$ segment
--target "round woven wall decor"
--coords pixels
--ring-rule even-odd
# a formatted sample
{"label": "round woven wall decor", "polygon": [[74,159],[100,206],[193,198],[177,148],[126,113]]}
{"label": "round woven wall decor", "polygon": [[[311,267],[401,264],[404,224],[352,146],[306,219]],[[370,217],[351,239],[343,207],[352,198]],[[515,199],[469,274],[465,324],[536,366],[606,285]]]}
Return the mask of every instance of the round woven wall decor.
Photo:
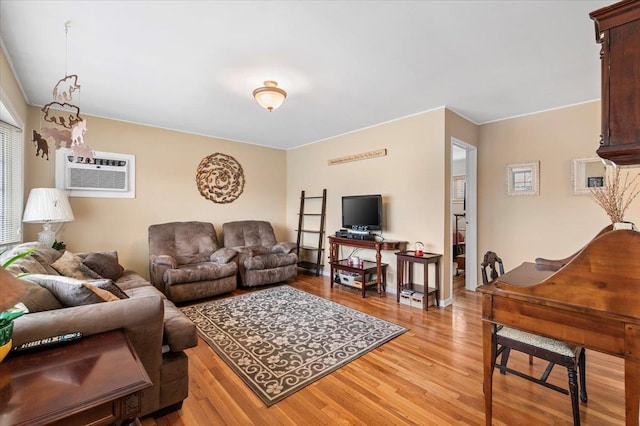
{"label": "round woven wall decor", "polygon": [[219,153],[214,153],[204,158],[199,164],[196,175],[196,181],[200,194],[204,197],[216,203],[230,203],[237,199],[242,193],[244,188],[245,180],[241,165],[231,156]]}

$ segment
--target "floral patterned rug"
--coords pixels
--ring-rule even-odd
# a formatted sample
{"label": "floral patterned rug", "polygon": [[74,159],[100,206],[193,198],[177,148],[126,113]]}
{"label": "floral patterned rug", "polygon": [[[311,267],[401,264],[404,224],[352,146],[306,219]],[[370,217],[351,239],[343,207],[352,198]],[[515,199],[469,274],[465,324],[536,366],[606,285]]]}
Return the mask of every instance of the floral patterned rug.
{"label": "floral patterned rug", "polygon": [[311,383],[405,332],[405,328],[322,298],[288,286],[281,286],[182,308],[183,312],[196,324],[199,334],[263,401],[269,407]]}

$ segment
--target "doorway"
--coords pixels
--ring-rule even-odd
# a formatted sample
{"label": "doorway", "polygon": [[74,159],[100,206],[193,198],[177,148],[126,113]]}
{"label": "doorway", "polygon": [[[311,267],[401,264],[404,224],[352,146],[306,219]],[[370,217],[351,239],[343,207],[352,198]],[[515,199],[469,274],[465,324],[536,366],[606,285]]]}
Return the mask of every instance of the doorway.
{"label": "doorway", "polygon": [[451,216],[451,257],[453,261],[451,277],[449,277],[451,288],[463,286],[468,290],[474,291],[477,286],[477,272],[478,268],[477,251],[477,147],[452,137],[451,156],[451,204],[450,208]]}

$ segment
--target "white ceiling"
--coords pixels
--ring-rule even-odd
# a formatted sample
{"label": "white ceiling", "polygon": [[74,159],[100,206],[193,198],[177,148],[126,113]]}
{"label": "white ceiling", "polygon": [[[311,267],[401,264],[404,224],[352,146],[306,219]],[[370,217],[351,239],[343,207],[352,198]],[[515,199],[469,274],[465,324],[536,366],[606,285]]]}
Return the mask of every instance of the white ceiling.
{"label": "white ceiling", "polygon": [[[284,149],[299,146],[446,105],[477,124],[597,99],[600,95],[599,49],[588,13],[614,1],[164,1],[25,1],[1,0],[0,5],[0,38],[29,103],[41,106],[52,101],[52,88],[66,74],[78,74],[82,88],[79,104],[84,115],[93,115]],[[289,96],[282,107],[271,114],[258,106],[250,93],[268,79],[276,80]],[[65,24],[71,22],[65,71]]]}

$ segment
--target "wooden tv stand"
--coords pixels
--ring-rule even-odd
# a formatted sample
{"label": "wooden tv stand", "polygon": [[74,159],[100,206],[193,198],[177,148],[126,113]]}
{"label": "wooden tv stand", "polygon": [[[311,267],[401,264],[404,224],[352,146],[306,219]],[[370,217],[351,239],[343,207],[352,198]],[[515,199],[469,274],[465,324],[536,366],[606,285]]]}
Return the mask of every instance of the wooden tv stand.
{"label": "wooden tv stand", "polygon": [[329,244],[330,274],[331,280],[333,280],[334,274],[334,270],[338,269],[342,270],[339,257],[339,246],[347,246],[351,247],[376,250],[376,286],[378,295],[382,295],[382,287],[381,282],[382,273],[381,250],[403,250],[406,245],[407,241],[383,240],[384,241],[355,239],[333,236],[328,236]]}

